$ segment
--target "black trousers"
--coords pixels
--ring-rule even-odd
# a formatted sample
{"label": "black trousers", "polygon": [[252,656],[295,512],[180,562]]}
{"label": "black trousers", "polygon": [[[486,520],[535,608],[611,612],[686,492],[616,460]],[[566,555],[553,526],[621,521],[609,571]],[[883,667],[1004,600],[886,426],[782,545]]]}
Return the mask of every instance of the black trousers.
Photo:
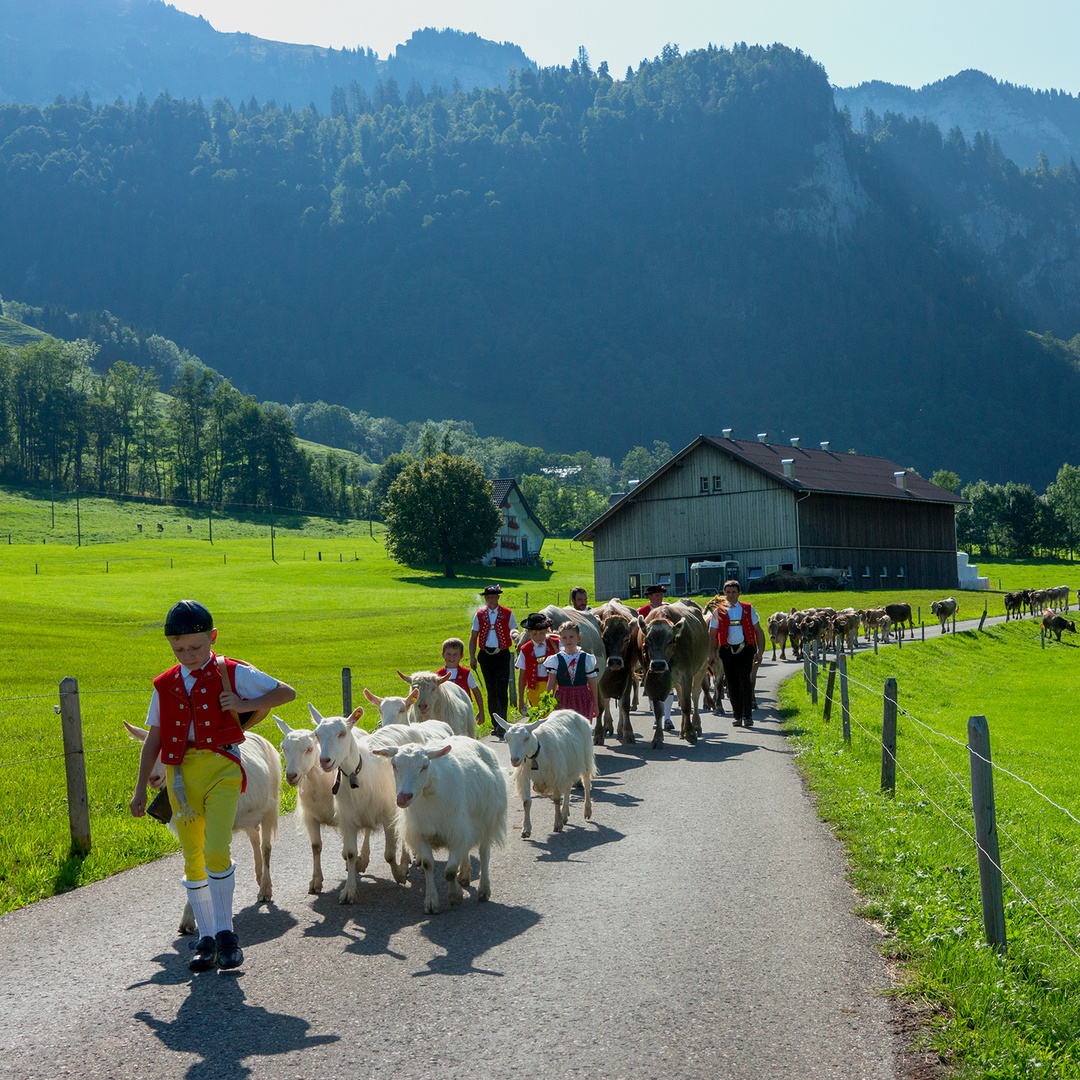
{"label": "black trousers", "polygon": [[755,651],[753,644],[745,644],[737,653],[729,646],[721,646],[718,651],[725,675],[734,719],[739,720],[752,718],[753,696],[752,676]]}
{"label": "black trousers", "polygon": [[484,680],[489,717],[497,715],[507,721],[509,685],[512,665],[510,650],[501,650],[495,654],[480,650],[477,655],[478,663]]}

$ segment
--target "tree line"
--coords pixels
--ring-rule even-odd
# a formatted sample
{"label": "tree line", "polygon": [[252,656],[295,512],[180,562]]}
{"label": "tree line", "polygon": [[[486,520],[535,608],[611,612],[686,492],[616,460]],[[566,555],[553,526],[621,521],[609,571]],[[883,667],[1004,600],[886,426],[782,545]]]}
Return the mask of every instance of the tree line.
{"label": "tree line", "polygon": [[[616,470],[609,459],[581,451],[554,453],[496,437],[481,437],[471,422],[436,421],[403,423],[321,402],[291,406],[257,401],[190,354],[178,352],[163,389],[161,373],[118,359],[99,375],[94,368],[100,346],[84,339],[68,342],[49,337],[16,349],[0,346],[0,480],[11,485],[140,497],[213,506],[275,507],[350,518],[384,519],[388,489],[407,467],[445,454],[471,459],[487,478],[515,477],[536,514],[552,535],[575,533],[606,509],[611,492],[626,479],[641,479],[671,458],[671,447],[657,440],[651,450],[635,446]],[[301,440],[324,444],[329,449],[318,453],[301,445]],[[156,349],[171,356],[176,346],[161,339]]]}
{"label": "tree line", "polygon": [[[651,429],[657,399],[670,406],[664,434],[683,443],[730,420],[714,416],[719,403],[735,401],[757,430],[821,430],[819,436],[921,465],[951,457],[969,476],[993,463],[992,480],[1040,478],[1043,456],[1019,430],[990,431],[986,420],[1022,397],[1053,426],[1080,409],[1080,378],[1042,343],[1020,331],[1022,313],[995,292],[985,272],[947,240],[982,204],[1032,216],[1031,236],[1045,236],[1080,208],[1076,170],[1017,170],[983,137],[971,142],[890,116],[860,134],[836,114],[827,76],[810,58],[783,46],[681,51],[669,46],[618,81],[582,53],[568,66],[522,70],[490,89],[340,86],[330,114],[255,102],[157,100],[94,106],[84,99],[0,108],[0,290],[46,313],[50,302],[81,312],[119,311],[125,321],[182,344],[259,400],[321,399],[401,420],[450,416],[486,425],[493,412],[522,444],[572,444],[621,457]],[[613,408],[594,410],[586,426],[566,393],[542,395],[542,387],[579,388],[579,406],[602,384]],[[1063,300],[1036,325],[1068,338],[1073,311]],[[102,343],[101,363],[152,361],[124,354],[122,339]],[[816,177],[823,165],[852,175],[831,185]],[[383,454],[394,453],[392,434],[375,432]],[[1051,307],[1068,289],[1047,289]]]}

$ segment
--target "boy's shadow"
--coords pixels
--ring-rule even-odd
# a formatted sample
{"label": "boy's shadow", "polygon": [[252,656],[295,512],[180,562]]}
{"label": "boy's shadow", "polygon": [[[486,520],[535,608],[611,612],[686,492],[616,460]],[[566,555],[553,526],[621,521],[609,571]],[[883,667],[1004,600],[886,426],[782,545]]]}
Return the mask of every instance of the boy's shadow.
{"label": "boy's shadow", "polygon": [[[199,1057],[185,1072],[186,1080],[243,1080],[254,1072],[253,1066],[245,1064],[248,1058],[288,1053],[339,1041],[337,1035],[307,1036],[309,1023],[300,1017],[271,1012],[260,1006],[247,1006],[239,980],[235,975],[207,972],[191,978],[191,990],[173,1020],[159,1020],[143,1009],[134,1016],[145,1024],[169,1051]],[[171,1074],[173,1070],[166,1065],[162,1072]]]}

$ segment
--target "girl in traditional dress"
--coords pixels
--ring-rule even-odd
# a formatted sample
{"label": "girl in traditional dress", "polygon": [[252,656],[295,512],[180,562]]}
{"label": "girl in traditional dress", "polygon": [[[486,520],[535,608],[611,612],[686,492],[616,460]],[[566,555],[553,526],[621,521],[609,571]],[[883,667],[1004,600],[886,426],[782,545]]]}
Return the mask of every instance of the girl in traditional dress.
{"label": "girl in traditional dress", "polygon": [[565,623],[558,631],[562,647],[558,653],[544,661],[548,672],[547,689],[554,693],[560,708],[572,709],[592,721],[598,714],[598,683],[595,656],[580,649],[580,631],[574,623]]}

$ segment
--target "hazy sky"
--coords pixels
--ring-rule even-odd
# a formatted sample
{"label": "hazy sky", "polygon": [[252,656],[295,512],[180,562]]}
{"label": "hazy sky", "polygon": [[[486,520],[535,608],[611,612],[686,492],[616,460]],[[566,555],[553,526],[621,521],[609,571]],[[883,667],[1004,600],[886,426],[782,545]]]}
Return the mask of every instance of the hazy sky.
{"label": "hazy sky", "polygon": [[802,50],[824,65],[832,83],[846,86],[874,78],[916,87],[972,67],[1019,85],[1080,93],[1080,1],[1071,0],[909,0],[900,3],[878,0],[571,0],[442,0],[379,0],[170,0],[180,10],[203,15],[219,32],[243,31],[274,40],[339,47],[371,46],[384,58],[415,29],[431,26],[473,31],[486,38],[514,42],[540,65],[569,64],[584,44],[594,67],[606,59],[614,76],[621,77],[627,66],[656,55],[670,41],[685,51],[708,44],[780,42]]}

